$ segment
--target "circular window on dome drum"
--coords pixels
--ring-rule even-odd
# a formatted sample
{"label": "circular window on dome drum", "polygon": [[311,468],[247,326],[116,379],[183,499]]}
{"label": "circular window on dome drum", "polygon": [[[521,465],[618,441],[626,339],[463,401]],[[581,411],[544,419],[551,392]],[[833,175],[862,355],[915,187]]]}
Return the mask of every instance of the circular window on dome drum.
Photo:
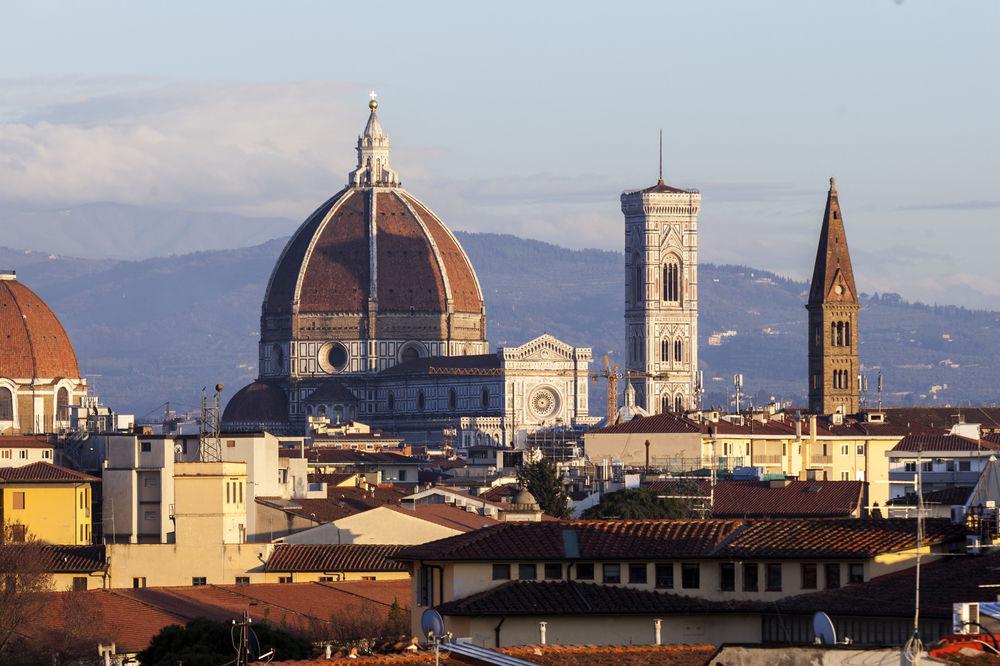
{"label": "circular window on dome drum", "polygon": [[323,372],[330,373],[336,373],[346,370],[349,364],[350,358],[349,352],[346,346],[339,342],[332,342],[324,345],[319,349],[318,360],[320,366]]}

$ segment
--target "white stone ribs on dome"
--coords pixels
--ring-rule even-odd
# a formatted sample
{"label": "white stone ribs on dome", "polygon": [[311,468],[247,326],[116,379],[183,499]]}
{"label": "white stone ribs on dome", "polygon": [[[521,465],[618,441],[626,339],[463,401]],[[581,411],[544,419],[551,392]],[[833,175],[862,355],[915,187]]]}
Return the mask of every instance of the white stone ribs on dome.
{"label": "white stone ribs on dome", "polygon": [[[446,294],[446,308],[448,313],[454,313],[454,301],[452,291],[445,264],[441,251],[423,220],[413,206],[411,206],[406,196],[401,196],[398,190],[392,190],[392,194],[398,199],[415,219],[428,242],[432,248],[435,261],[439,269]],[[412,198],[404,189],[404,193]]]}
{"label": "white stone ribs on dome", "polygon": [[[306,219],[289,238],[282,250],[271,272],[265,292],[265,305],[272,292],[273,284],[275,277],[284,263],[286,256],[292,247],[293,241],[299,234],[304,233],[304,229],[313,222],[314,218],[319,212],[332,206],[333,202],[342,197],[346,188],[344,188],[328,199],[311,214]],[[298,299],[298,284],[297,282],[292,304],[293,310],[297,309]],[[331,213],[328,209],[326,213]]]}
{"label": "white stone ribs on dome", "polygon": [[485,313],[485,304],[481,287],[477,274],[464,248],[455,236],[451,229],[445,224],[441,220],[425,203],[405,190],[401,190],[406,197],[414,202],[418,205],[432,217],[443,231],[452,241],[454,245],[458,250],[469,269],[476,286],[478,301],[484,303],[483,310]]}
{"label": "white stone ribs on dome", "polygon": [[[300,266],[296,280],[295,288],[293,292],[292,313],[298,313],[302,283],[316,245],[323,236],[326,227],[346,201],[354,195],[355,191],[351,190],[344,193],[329,209],[313,234]],[[275,270],[281,265],[280,259]]]}

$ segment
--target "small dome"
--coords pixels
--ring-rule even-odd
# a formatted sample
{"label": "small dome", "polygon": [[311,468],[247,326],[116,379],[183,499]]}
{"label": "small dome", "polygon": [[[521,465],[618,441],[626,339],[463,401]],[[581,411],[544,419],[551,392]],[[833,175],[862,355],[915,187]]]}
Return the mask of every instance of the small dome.
{"label": "small dome", "polygon": [[537,505],[537,500],[527,489],[522,487],[516,494],[514,503],[520,505]]}
{"label": "small dome", "polygon": [[81,378],[76,355],[68,335],[59,320],[45,302],[31,290],[18,281],[13,272],[0,272],[0,377],[13,378]]}
{"label": "small dome", "polygon": [[288,430],[288,402],[285,393],[279,386],[263,381],[256,381],[244,387],[231,398],[225,407],[222,418],[222,429],[229,432],[254,431],[265,430],[278,433]]}

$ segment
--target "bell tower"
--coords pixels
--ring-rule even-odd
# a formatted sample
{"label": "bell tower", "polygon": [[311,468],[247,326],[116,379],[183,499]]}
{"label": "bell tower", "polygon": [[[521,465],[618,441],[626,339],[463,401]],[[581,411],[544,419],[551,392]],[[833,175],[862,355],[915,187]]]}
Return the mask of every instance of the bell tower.
{"label": "bell tower", "polygon": [[822,414],[832,414],[839,411],[844,414],[856,414],[859,410],[858,313],[860,309],[835,180],[831,178],[808,301],[808,329],[809,406],[812,411]]}
{"label": "bell tower", "polygon": [[697,216],[700,208],[700,192],[668,186],[662,177],[662,142],[661,138],[660,178],[655,185],[644,189],[624,192],[621,196],[621,206],[625,219],[625,254],[626,274],[625,317],[626,321],[625,368],[644,376],[635,383],[635,403],[651,414],[697,408],[698,397],[696,389],[698,362]]}

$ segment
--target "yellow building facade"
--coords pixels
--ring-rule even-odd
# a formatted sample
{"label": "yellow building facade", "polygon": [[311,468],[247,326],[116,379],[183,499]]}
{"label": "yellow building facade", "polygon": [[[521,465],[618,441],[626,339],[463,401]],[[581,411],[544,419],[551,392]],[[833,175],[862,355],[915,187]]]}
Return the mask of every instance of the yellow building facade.
{"label": "yellow building facade", "polygon": [[92,483],[98,481],[95,477],[45,462],[40,462],[14,468],[0,468],[0,521],[9,526],[13,541],[22,541],[32,538],[51,544],[88,545],[92,540]]}

